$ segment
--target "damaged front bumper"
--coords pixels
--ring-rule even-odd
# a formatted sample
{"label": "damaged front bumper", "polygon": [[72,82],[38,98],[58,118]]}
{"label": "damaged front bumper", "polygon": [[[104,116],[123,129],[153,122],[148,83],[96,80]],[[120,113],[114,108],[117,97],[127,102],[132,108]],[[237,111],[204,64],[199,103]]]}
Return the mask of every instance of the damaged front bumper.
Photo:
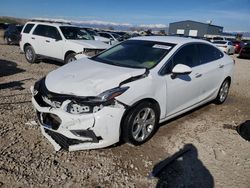
{"label": "damaged front bumper", "polygon": [[120,133],[120,125],[122,117],[125,111],[124,106],[118,104],[113,106],[104,106],[101,110],[94,113],[78,114],[73,114],[69,113],[64,110],[66,104],[63,103],[60,108],[48,107],[44,106],[37,101],[34,96],[32,98],[32,102],[37,112],[37,114],[42,133],[52,144],[57,151],[61,149],[61,148],[70,151],[90,149],[94,149],[106,147],[114,144],[119,141]]}

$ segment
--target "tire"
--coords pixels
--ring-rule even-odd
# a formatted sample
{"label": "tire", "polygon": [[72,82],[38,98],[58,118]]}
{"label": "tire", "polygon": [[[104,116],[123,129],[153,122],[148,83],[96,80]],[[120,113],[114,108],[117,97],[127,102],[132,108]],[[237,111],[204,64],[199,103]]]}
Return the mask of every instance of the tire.
{"label": "tire", "polygon": [[76,60],[75,55],[75,53],[70,53],[72,54],[67,55],[64,61],[65,65],[66,64],[68,63]]}
{"label": "tire", "polygon": [[4,37],[4,43],[8,45],[10,45],[10,39],[8,37]]}
{"label": "tire", "polygon": [[230,86],[230,81],[231,80],[227,79],[225,80],[224,80],[220,87],[219,91],[215,100],[216,105],[217,104],[221,104],[224,103],[228,95]]}
{"label": "tire", "polygon": [[122,129],[122,140],[126,142],[135,145],[135,146],[140,145],[148,141],[155,133],[158,128],[159,116],[159,111],[157,107],[153,104],[149,102],[143,102],[130,109],[127,113],[121,126],[122,126],[121,131]]}
{"label": "tire", "polygon": [[35,63],[36,63],[37,57],[37,55],[36,55],[34,50],[32,46],[27,46],[27,48],[26,46],[24,51],[25,53],[25,57],[28,62],[32,64]]}

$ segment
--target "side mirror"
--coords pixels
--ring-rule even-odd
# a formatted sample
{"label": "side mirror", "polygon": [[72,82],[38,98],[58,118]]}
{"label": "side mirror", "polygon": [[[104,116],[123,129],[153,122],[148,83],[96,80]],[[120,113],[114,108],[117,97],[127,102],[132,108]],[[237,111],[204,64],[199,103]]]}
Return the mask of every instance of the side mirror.
{"label": "side mirror", "polygon": [[182,74],[190,74],[192,72],[192,68],[186,65],[182,64],[178,64],[172,69],[172,73],[173,75],[171,76],[176,77],[176,75],[180,74],[184,75]]}

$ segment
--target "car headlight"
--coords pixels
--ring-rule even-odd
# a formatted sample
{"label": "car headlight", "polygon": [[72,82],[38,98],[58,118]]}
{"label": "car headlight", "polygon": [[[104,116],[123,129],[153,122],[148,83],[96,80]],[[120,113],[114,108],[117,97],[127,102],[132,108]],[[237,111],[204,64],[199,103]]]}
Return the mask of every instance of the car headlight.
{"label": "car headlight", "polygon": [[94,113],[100,110],[105,106],[111,105],[114,104],[114,98],[118,96],[125,92],[129,87],[118,87],[106,91],[95,97],[87,97],[86,99],[72,100],[67,106],[67,112],[68,112],[72,114],[93,113]]}

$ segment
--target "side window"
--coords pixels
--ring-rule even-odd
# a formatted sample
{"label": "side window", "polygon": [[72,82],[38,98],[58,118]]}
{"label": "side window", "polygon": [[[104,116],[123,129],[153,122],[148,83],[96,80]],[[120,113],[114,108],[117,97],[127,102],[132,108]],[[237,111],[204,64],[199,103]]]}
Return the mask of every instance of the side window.
{"label": "side window", "polygon": [[109,34],[105,33],[100,33],[101,36],[107,38],[111,38]]}
{"label": "side window", "polygon": [[47,26],[47,30],[45,34],[47,37],[55,39],[62,39],[60,35],[60,33],[59,33],[57,28],[52,26]]}
{"label": "side window", "polygon": [[47,26],[45,25],[37,25],[37,26],[34,31],[33,34],[35,35],[42,36],[46,36],[46,34]]}
{"label": "side window", "polygon": [[207,44],[198,44],[199,56],[199,58],[200,64],[204,64],[209,62],[214,61],[223,57],[223,53],[218,50],[218,49],[211,45]]}
{"label": "side window", "polygon": [[167,66],[165,70],[164,69],[163,74],[167,74],[171,73],[174,66],[178,64],[182,64],[186,65],[190,67],[194,67],[199,65],[199,63],[197,55],[197,49],[196,44],[189,44],[185,46],[180,48],[180,49],[170,60],[167,64]]}
{"label": "side window", "polygon": [[44,25],[38,25],[35,29],[33,33],[35,35],[37,35],[51,38],[56,39],[61,39],[61,37],[56,27]]}
{"label": "side window", "polygon": [[24,29],[23,33],[29,33],[33,27],[35,25],[33,24],[27,24]]}

